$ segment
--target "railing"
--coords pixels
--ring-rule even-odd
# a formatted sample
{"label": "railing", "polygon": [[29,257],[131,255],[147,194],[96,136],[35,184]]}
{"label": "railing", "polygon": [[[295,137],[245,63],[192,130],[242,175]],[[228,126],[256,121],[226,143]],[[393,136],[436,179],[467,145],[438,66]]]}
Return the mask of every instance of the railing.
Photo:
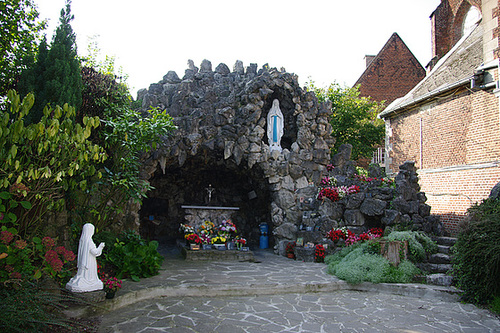
{"label": "railing", "polygon": [[372,158],[372,163],[376,163],[383,167],[385,166],[385,148],[381,147],[377,148],[373,153]]}

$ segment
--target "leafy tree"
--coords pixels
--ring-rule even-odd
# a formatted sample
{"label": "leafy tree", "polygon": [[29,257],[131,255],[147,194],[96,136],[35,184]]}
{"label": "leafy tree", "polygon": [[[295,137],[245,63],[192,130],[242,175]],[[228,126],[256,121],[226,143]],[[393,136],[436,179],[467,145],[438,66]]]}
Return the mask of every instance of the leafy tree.
{"label": "leafy tree", "polygon": [[330,120],[333,129],[331,135],[337,139],[333,148],[333,153],[336,153],[341,144],[348,143],[353,146],[352,153],[352,158],[357,159],[361,157],[370,157],[375,146],[382,143],[384,136],[385,129],[383,121],[376,117],[383,107],[383,103],[379,103],[368,98],[364,97],[360,97],[359,87],[341,87],[338,83],[333,83],[327,88],[317,88],[312,81],[307,85],[307,89],[314,92],[320,102],[331,102],[331,106],[332,114]]}
{"label": "leafy tree", "polygon": [[[107,158],[103,148],[89,141],[92,130],[100,126],[99,117],[84,117],[82,126],[74,121],[75,109],[66,104],[62,107],[57,106],[53,108],[46,107],[40,122],[25,126],[24,118],[29,114],[34,102],[34,94],[28,94],[22,101],[15,91],[9,91],[7,95],[9,103],[9,110],[4,112],[0,111],[0,192],[8,192],[21,200],[31,203],[32,207],[18,206],[31,209],[19,212],[7,212],[11,208],[15,208],[11,204],[0,206],[0,211],[4,210],[5,215],[14,214],[14,218],[7,220],[10,224],[18,229],[21,235],[32,234],[40,227],[42,219],[47,211],[52,209],[56,210],[64,206],[64,193],[69,189],[79,188],[85,190],[92,177],[100,176],[97,166]],[[2,219],[2,223],[7,222]]]}
{"label": "leafy tree", "polygon": [[119,217],[131,200],[139,204],[150,188],[149,183],[139,177],[141,154],[155,148],[163,136],[168,135],[175,127],[170,116],[164,111],[157,109],[153,109],[141,114],[131,108],[131,97],[125,83],[116,81],[120,77],[115,74],[114,59],[108,56],[104,62],[97,62],[98,49],[95,45],[84,63],[95,67],[83,67],[82,72],[83,85],[82,106],[77,114],[77,119],[87,116],[93,117],[98,116],[104,125],[97,129],[91,139],[96,143],[104,147],[110,158],[104,164],[101,170],[103,176],[88,189],[89,195],[83,196],[76,194],[73,198],[82,197],[86,198],[85,202],[75,203],[75,207],[79,206],[84,209],[74,212],[80,217],[76,220],[85,221],[91,217],[98,228],[103,229]]}
{"label": "leafy tree", "polygon": [[36,22],[39,14],[32,0],[4,0],[0,2],[0,95],[5,96],[8,90],[14,86],[21,71],[27,67],[32,61],[37,47],[37,43],[40,33],[45,27],[45,22]]}

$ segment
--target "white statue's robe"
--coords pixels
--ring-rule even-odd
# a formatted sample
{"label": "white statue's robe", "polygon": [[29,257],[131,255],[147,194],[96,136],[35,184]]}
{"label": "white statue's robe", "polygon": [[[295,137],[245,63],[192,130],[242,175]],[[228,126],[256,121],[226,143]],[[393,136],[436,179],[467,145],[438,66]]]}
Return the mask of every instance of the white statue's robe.
{"label": "white statue's robe", "polygon": [[79,244],[77,262],[77,266],[78,270],[76,275],[66,284],[66,289],[67,289],[73,292],[89,292],[103,289],[103,282],[99,279],[97,271],[97,264],[96,257],[101,255],[104,244],[103,242],[97,248],[92,239],[94,232],[94,225],[88,223],[83,226],[82,233]]}
{"label": "white statue's robe", "polygon": [[281,152],[282,150],[281,143],[281,139],[283,135],[284,127],[284,118],[282,113],[279,107],[279,102],[276,98],[273,102],[272,107],[268,114],[267,119],[267,132],[268,140],[270,148],[270,151],[277,150]]}

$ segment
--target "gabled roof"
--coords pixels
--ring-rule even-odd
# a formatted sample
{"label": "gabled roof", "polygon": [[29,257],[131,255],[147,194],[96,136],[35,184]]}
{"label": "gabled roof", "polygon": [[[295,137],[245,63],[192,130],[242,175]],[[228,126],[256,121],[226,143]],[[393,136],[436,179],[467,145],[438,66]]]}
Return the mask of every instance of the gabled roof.
{"label": "gabled roof", "polygon": [[[354,86],[361,85],[360,90],[362,96],[369,96],[378,101],[384,100],[391,102],[397,98],[402,96],[412,89],[425,75],[425,70],[411,51],[397,33],[393,33],[380,51],[372,60],[358,79]],[[401,80],[398,78],[406,78]]]}
{"label": "gabled roof", "polygon": [[404,97],[394,100],[384,111],[379,114],[379,118],[386,118],[395,113],[401,112],[405,108],[413,105],[462,85],[468,84],[475,69],[483,63],[483,53],[482,42],[483,28],[481,24],[478,24],[475,29],[464,35],[446,55],[441,58],[429,74]]}

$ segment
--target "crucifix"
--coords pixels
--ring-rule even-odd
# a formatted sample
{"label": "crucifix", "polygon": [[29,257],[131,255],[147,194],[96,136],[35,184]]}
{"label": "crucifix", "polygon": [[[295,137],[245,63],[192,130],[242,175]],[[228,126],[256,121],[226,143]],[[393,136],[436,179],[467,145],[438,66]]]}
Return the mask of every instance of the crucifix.
{"label": "crucifix", "polygon": [[215,187],[214,189],[210,183],[207,189],[206,187],[206,191],[208,192],[208,203],[210,203],[212,195],[212,194],[215,190]]}

